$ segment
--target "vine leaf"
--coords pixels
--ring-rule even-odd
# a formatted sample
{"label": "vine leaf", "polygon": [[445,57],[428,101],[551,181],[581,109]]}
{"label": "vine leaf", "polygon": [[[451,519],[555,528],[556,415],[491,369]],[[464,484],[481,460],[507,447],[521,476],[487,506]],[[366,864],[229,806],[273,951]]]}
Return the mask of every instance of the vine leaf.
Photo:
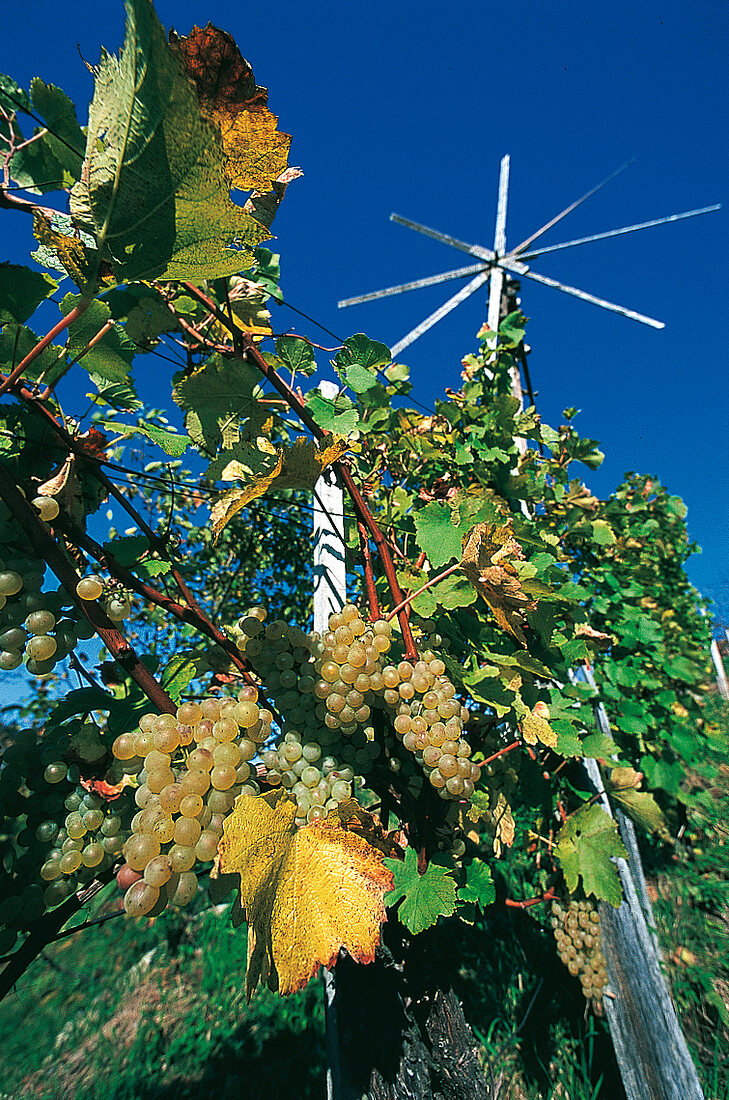
{"label": "vine leaf", "polygon": [[[81,316],[68,327],[67,352],[72,359],[83,354],[79,361],[86,370],[110,382],[117,383],[128,382],[130,378],[131,363],[137,349],[121,327],[112,322],[110,308],[104,301],[94,300]],[[79,295],[67,294],[60,303],[61,312],[66,315],[82,302]],[[94,346],[87,346],[94,340]]]}
{"label": "vine leaf", "polygon": [[575,892],[581,877],[584,891],[599,900],[604,900],[617,907],[621,904],[622,894],[619,876],[613,858],[618,857],[627,858],[627,853],[618,835],[615,822],[599,805],[582,805],[564,824],[558,835],[555,852],[560,862],[569,891]]}
{"label": "vine leaf", "polygon": [[[214,455],[220,447],[231,448],[241,439],[241,420],[252,418],[259,420],[261,407],[256,396],[260,376],[253,366],[238,360],[225,360],[215,354],[206,364],[189,375],[177,378],[173,391],[174,401],[185,410],[185,428],[199,448]],[[270,410],[265,415],[270,417]]]}
{"label": "vine leaf", "polygon": [[344,825],[339,814],[333,810],[325,820],[296,828],[296,802],[281,788],[262,796],[241,798],[225,822],[220,848],[221,871],[240,874],[240,902],[249,935],[246,993],[249,998],[260,980],[285,995],[301,989],[321,966],[333,967],[342,946],[358,963],[372,962],[386,916],[383,899],[393,880],[381,852]]}
{"label": "vine leaf", "polygon": [[36,193],[41,193],[70,188],[79,177],[82,163],[85,138],[77,119],[75,106],[66,94],[59,88],[36,77],[31,81],[30,95],[34,112],[47,125],[45,129],[35,128],[36,139],[16,152],[10,163],[11,176],[19,186]]}
{"label": "vine leaf", "polygon": [[458,901],[469,902],[476,904],[483,912],[495,899],[496,893],[490,869],[482,860],[473,859],[466,869],[466,884],[457,890]]}
{"label": "vine leaf", "polygon": [[[532,711],[528,707],[526,713],[519,723],[524,741],[530,745],[542,744],[549,748],[556,748],[558,741],[557,733],[551,726],[548,720],[549,714],[548,708],[542,703],[537,703]],[[547,713],[540,712],[540,708]]]}
{"label": "vine leaf", "polygon": [[[270,236],[268,229],[229,197],[234,176],[229,174],[233,146],[226,155],[221,129],[204,116],[195,86],[188,76],[179,53],[172,49],[149,0],[126,0],[126,36],[119,58],[103,53],[96,71],[95,90],[90,110],[85,157],[81,178],[71,191],[71,212],[75,225],[93,234],[99,249],[108,254],[118,282],[140,279],[187,279],[196,281],[231,275],[252,265],[254,248]],[[240,153],[256,160],[256,146]],[[248,135],[256,143],[260,135]]]}
{"label": "vine leaf", "polygon": [[385,905],[391,907],[402,901],[398,911],[398,918],[409,931],[416,934],[436,923],[440,915],[449,916],[456,910],[456,884],[449,870],[431,862],[422,876],[418,870],[416,852],[410,847],[405,850],[405,860],[386,859],[385,864],[393,873],[393,890],[385,897]]}
{"label": "vine leaf", "polygon": [[316,441],[299,436],[291,447],[281,446],[273,453],[248,444],[245,463],[233,457],[222,470],[219,476],[224,480],[239,479],[244,485],[226,491],[213,505],[211,516],[216,537],[234,515],[253,500],[261,496],[271,488],[290,489],[311,489],[326,468],[342,457],[349,448],[347,441],[340,437],[327,438],[325,447],[320,447]]}
{"label": "vine leaf", "polygon": [[522,548],[508,525],[498,526],[488,523],[479,523],[474,526],[464,541],[462,567],[467,576],[487,604],[500,627],[522,644],[526,646],[526,640],[522,629],[525,612],[536,608],[536,602],[528,597],[524,591],[515,563],[525,560]]}
{"label": "vine leaf", "polygon": [[58,289],[58,283],[47,274],[34,271],[27,267],[3,261],[0,265],[0,325],[13,322],[23,323],[34,313],[38,305]]}
{"label": "vine leaf", "polygon": [[215,124],[221,135],[223,151],[226,159],[225,171],[231,187],[244,190],[269,191],[286,168],[291,136],[277,130],[278,118],[267,109],[267,90],[256,85],[250,65],[242,56],[232,36],[209,23],[205,28],[194,27],[187,36],[180,38],[173,32],[170,36],[171,49],[182,59],[185,70],[196,86],[202,114]]}

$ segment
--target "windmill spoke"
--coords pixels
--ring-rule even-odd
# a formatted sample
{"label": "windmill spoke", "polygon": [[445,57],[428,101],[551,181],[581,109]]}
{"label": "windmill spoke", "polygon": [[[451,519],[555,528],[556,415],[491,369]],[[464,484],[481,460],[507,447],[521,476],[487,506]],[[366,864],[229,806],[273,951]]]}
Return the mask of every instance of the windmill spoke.
{"label": "windmill spoke", "polygon": [[463,242],[451,236],[432,229],[393,213],[390,216],[390,220],[455,248],[482,259],[489,261],[495,258],[493,251],[480,246]]}
{"label": "windmill spoke", "polygon": [[522,252],[535,240],[541,236],[590,197],[598,191],[613,179],[632,163],[635,158],[632,158],[578,199],[562,211],[515,248],[511,254],[516,255]]}
{"label": "windmill spoke", "polygon": [[[562,291],[578,298],[592,303],[606,309],[658,329],[665,328],[664,323],[640,314],[625,307],[615,304],[563,283],[545,276],[540,275],[531,271],[522,271],[520,274],[535,281]],[[511,265],[503,260],[503,266],[508,270]]]}
{"label": "windmill spoke", "polygon": [[337,306],[341,308],[374,300],[399,293],[441,283],[449,280],[471,276],[485,270],[485,265],[480,263],[423,278],[344,300],[338,301]]}
{"label": "windmill spoke", "polygon": [[710,206],[649,221],[596,234],[590,236],[536,249],[526,253],[520,253],[519,258],[523,260],[528,260],[540,255],[552,252],[570,247],[629,233],[656,226],[696,216],[721,209],[721,203]]}
{"label": "windmill spoke", "polygon": [[486,270],[479,273],[465,286],[392,347],[391,352],[393,358],[423,334],[484,284],[490,275]]}

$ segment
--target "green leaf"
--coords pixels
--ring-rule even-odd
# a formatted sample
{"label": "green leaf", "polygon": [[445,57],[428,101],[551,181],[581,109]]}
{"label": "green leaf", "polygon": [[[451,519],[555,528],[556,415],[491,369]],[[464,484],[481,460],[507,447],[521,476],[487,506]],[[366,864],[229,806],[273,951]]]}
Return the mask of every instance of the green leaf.
{"label": "green leaf", "polygon": [[47,125],[45,134],[38,128],[34,131],[37,136],[33,142],[21,149],[13,156],[10,167],[12,177],[19,186],[36,193],[70,188],[80,176],[85,138],[77,120],[74,104],[62,90],[35,77],[31,83],[31,94],[34,111]]}
{"label": "green leaf", "polygon": [[[129,381],[131,364],[136,348],[120,327],[113,323],[100,339],[98,334],[112,321],[110,307],[104,302],[95,299],[78,319],[68,327],[67,351],[72,359],[85,351],[79,362],[85,369],[113,383],[124,383]],[[60,307],[64,316],[79,304],[81,296],[70,293],[61,300]],[[98,342],[86,352],[86,347],[95,338]]]}
{"label": "green leaf", "polygon": [[104,551],[113,556],[119,564],[125,567],[130,567],[136,565],[143,554],[149,550],[150,546],[149,538],[142,535],[120,537],[104,543]]}
{"label": "green leaf", "polygon": [[[29,327],[8,323],[3,326],[0,336],[0,365],[7,371],[18,365],[39,342],[39,338]],[[66,365],[64,349],[56,345],[49,345],[36,358],[25,372],[25,376],[34,380],[42,378],[48,385],[55,382],[65,373]]]}
{"label": "green leaf", "polygon": [[255,263],[252,278],[265,289],[267,293],[280,303],[284,302],[284,296],[279,286],[280,274],[280,256],[269,249],[264,247],[258,247],[254,249]]}
{"label": "green leaf", "polygon": [[317,366],[315,357],[312,347],[306,340],[292,336],[282,336],[275,341],[276,353],[286,366],[293,373],[298,373],[308,377],[314,373]]}
{"label": "green leaf", "polygon": [[475,903],[483,912],[495,899],[495,888],[489,867],[480,860],[474,859],[466,869],[466,884],[457,890],[458,901]]}
{"label": "green leaf", "polygon": [[665,760],[656,759],[645,754],[640,760],[639,766],[645,775],[647,784],[654,789],[662,789],[668,794],[675,798],[679,797],[681,790],[681,784],[684,778],[685,768],[677,761],[671,763]]}
{"label": "green leaf", "polygon": [[54,705],[46,724],[46,730],[61,724],[70,717],[88,713],[94,710],[109,710],[116,701],[113,696],[96,687],[88,687],[72,691]]}
{"label": "green leaf", "polygon": [[271,235],[265,227],[231,199],[221,132],[202,116],[198,95],[179,58],[173,51],[149,0],[126,0],[126,37],[119,58],[104,52],[95,73],[95,89],[90,111],[83,176],[71,191],[71,211],[75,224],[93,234],[100,249],[108,249],[118,282],[140,279],[202,280],[231,275],[252,265],[254,248]]}
{"label": "green leaf", "polygon": [[180,457],[185,451],[191,442],[191,436],[162,429],[155,426],[138,423],[132,425],[114,422],[105,422],[105,427],[122,436],[142,435],[157,445],[169,455],[173,457]]}
{"label": "green leaf", "polygon": [[621,789],[609,788],[609,798],[615,803],[642,828],[648,832],[663,834],[667,833],[667,825],[663,813],[654,798],[649,792],[641,791],[634,788],[625,788]]}
{"label": "green leaf", "polygon": [[675,679],[679,679],[688,683],[694,683],[703,679],[701,671],[694,662],[684,656],[679,655],[669,659],[664,663],[663,668],[667,675]]}
{"label": "green leaf", "polygon": [[507,315],[499,324],[498,331],[501,342],[505,342],[507,346],[514,347],[518,346],[524,338],[526,319],[519,309]]}
{"label": "green leaf", "polygon": [[397,917],[409,931],[416,934],[435,924],[441,915],[449,916],[454,912],[456,904],[456,885],[450,871],[431,862],[422,876],[418,873],[416,852],[410,847],[405,850],[405,860],[385,859],[384,864],[392,871],[394,880],[393,889],[385,897],[385,906],[392,907],[402,900]]}
{"label": "green leaf", "polygon": [[344,436],[349,435],[359,427],[360,421],[357,409],[346,395],[341,394],[333,399],[323,397],[318,390],[312,390],[307,393],[305,400],[306,406],[320,428]]}
{"label": "green leaf", "polygon": [[444,609],[451,610],[455,608],[467,606],[475,602],[478,597],[478,593],[466,578],[453,574],[412,600],[411,605],[416,612],[424,618],[429,618],[437,613],[438,609]]}
{"label": "green leaf", "polygon": [[622,894],[617,868],[611,860],[615,857],[627,858],[627,853],[618,835],[616,822],[598,805],[583,805],[564,824],[558,836],[555,852],[560,862],[569,891],[574,894],[581,878],[584,891],[599,900],[604,900],[617,907],[621,904]]}
{"label": "green leaf", "polygon": [[619,751],[618,747],[612,738],[601,733],[597,732],[589,735],[583,740],[582,745],[583,752],[586,757],[597,758],[609,760],[619,755]]}
{"label": "green leaf", "polygon": [[452,509],[449,504],[432,501],[415,513],[416,540],[421,549],[425,552],[433,568],[439,568],[456,558],[460,558],[462,554],[462,539],[472,524],[470,520],[454,525]]}
{"label": "green leaf", "polygon": [[616,539],[613,530],[607,522],[603,520],[597,520],[592,523],[592,540],[599,545],[603,546],[616,544]]}
{"label": "green leaf", "polygon": [[0,325],[12,322],[23,323],[33,314],[40,303],[46,299],[58,289],[58,283],[47,274],[34,271],[25,266],[2,262],[0,266]]}
{"label": "green leaf", "polygon": [[354,363],[344,370],[344,377],[348,386],[356,393],[360,394],[365,393],[370,389],[378,386],[379,384],[376,377],[362,365],[358,363]]}
{"label": "green leaf", "polygon": [[133,385],[126,383],[112,383],[93,373],[89,374],[90,379],[96,387],[98,392],[96,395],[88,394],[97,404],[106,404],[115,409],[134,412],[142,408],[142,403],[137,396]]}
{"label": "green leaf", "polygon": [[0,74],[0,106],[9,114],[15,113],[19,110],[29,110],[31,106],[29,98],[26,92],[9,76],[4,74]]}
{"label": "green leaf", "polygon": [[361,333],[352,336],[345,341],[343,346],[337,353],[333,361],[333,365],[344,378],[345,369],[356,363],[365,368],[372,374],[379,368],[383,367],[391,362],[391,356],[389,348],[383,343],[373,340]]}
{"label": "green leaf", "polygon": [[254,367],[239,360],[214,357],[190,375],[178,379],[173,391],[173,398],[185,411],[185,426],[192,440],[203,450],[214,456],[220,447],[229,448],[239,442],[241,421],[259,413],[259,403],[254,395],[261,377]]}
{"label": "green leaf", "polygon": [[568,719],[551,719],[551,726],[557,734],[557,743],[554,749],[556,753],[564,757],[583,757],[584,753],[581,740],[573,724]]}
{"label": "green leaf", "polygon": [[182,694],[191,681],[195,679],[198,674],[198,665],[200,658],[196,656],[178,654],[173,656],[162,674],[160,681],[162,687],[170,696],[175,703],[179,703]]}
{"label": "green leaf", "polygon": [[152,579],[170,572],[172,567],[170,562],[162,560],[150,559],[149,558],[138,564],[136,571],[142,579]]}

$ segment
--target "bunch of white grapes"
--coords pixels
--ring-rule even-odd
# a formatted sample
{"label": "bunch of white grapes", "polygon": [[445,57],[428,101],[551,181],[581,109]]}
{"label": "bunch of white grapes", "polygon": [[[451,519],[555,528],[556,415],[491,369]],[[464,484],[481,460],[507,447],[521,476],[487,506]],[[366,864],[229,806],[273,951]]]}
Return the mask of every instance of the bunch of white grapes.
{"label": "bunch of white grapes", "polygon": [[[30,552],[25,535],[5,505],[0,502],[0,543],[4,546],[3,557],[0,561],[0,671],[14,671],[25,661],[28,670],[32,675],[45,676],[76,647],[78,641],[91,638],[94,631],[82,616],[80,621],[73,615],[73,599],[63,588],[41,592],[47,566]],[[58,515],[59,509],[55,498],[39,495],[32,502],[43,520],[51,523]],[[71,609],[67,614],[62,613],[64,607]]]}
{"label": "bunch of white grapes", "polygon": [[65,799],[64,806],[68,811],[61,829],[52,819],[41,823],[36,834],[39,839],[48,840],[51,846],[40,869],[40,876],[46,885],[44,899],[47,907],[51,908],[62,901],[81,886],[112,865],[118,858],[129,830],[125,828],[121,811],[122,806],[78,785]]}
{"label": "bunch of white grapes", "polygon": [[[385,711],[392,722],[395,737],[412,753],[431,783],[447,799],[469,799],[479,775],[479,767],[470,761],[470,747],[462,735],[468,713],[455,698],[455,687],[445,675],[445,664],[428,645],[439,637],[431,633],[419,660],[388,664],[386,656],[394,645],[392,622],[382,619],[368,624],[353,603],[329,617],[328,630],[321,636],[315,632],[308,634],[279,620],[266,624],[266,611],[256,607],[238,622],[238,645],[271,691],[277,706],[286,714],[292,748],[279,748],[278,760],[263,761],[301,798],[302,814],[308,801],[307,820],[315,820],[324,793],[329,801],[339,800],[326,776],[347,782],[340,760],[348,773],[348,742],[358,739],[353,764],[365,775],[380,752],[372,722],[372,707]],[[305,752],[315,753],[317,746],[327,748],[327,772],[314,779],[313,772],[307,772],[311,792],[316,787],[320,793],[312,800],[303,776]],[[289,760],[301,770],[284,767]]]}
{"label": "bunch of white grapes", "polygon": [[126,861],[116,879],[125,891],[124,907],[133,916],[157,915],[169,903],[185,906],[196,893],[197,879],[193,869],[197,862],[210,863],[216,855],[224,821],[239,794],[259,794],[259,787],[251,777],[251,761],[271,735],[272,712],[259,708],[255,687],[244,687],[236,699],[205,698],[200,702],[184,702],[174,714],[144,714],[136,732],[119,735],[112,747],[113,754],[130,771],[137,770],[139,783],[134,795],[138,810],[131,822],[131,835],[121,850]]}
{"label": "bunch of white grapes", "polygon": [[601,1001],[608,979],[605,959],[601,947],[599,914],[595,905],[587,900],[577,901],[571,898],[567,905],[558,901],[553,902],[551,923],[560,959],[572,976],[579,977],[583,994],[596,1008]]}

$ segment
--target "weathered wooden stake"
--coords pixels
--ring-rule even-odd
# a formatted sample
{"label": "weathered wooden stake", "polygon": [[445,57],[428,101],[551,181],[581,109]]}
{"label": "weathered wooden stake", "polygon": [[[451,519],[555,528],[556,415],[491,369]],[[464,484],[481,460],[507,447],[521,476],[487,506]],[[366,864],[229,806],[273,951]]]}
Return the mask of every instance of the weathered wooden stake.
{"label": "weathered wooden stake", "polygon": [[[620,810],[612,811],[597,762],[591,759],[584,762],[586,771],[605,811],[616,818],[629,858],[615,859],[625,899],[617,909],[604,901],[599,904],[602,946],[608,968],[609,990],[615,997],[604,997],[603,1004],[619,1066],[627,1100],[704,1100],[704,1095],[671,1000],[662,970],[654,920],[632,822]],[[593,708],[598,729],[610,737],[610,723],[603,704]],[[580,670],[591,686],[596,687],[592,672],[584,667]]]}

